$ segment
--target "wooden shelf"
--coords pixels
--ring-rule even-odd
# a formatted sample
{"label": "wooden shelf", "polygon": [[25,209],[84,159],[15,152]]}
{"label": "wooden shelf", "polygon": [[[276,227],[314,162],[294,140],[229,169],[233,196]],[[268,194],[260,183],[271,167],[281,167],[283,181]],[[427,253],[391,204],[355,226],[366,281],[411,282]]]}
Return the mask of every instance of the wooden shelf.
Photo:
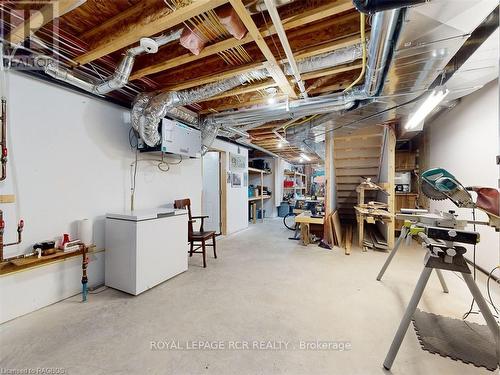
{"label": "wooden shelf", "polygon": [[250,167],[248,167],[248,171],[251,175],[252,173],[255,174],[262,174],[260,173],[267,174],[271,174],[271,172],[264,170],[254,168]]}
{"label": "wooden shelf", "polygon": [[420,194],[414,193],[397,193],[394,195],[399,196],[417,196]]}
{"label": "wooden shelf", "polygon": [[[54,254],[49,255],[38,258],[35,256],[21,259],[17,260],[17,265],[9,261],[4,262],[0,263],[0,275],[3,276],[21,271],[25,271],[42,266],[54,263],[63,261],[70,258],[81,257],[82,255],[81,249],[77,251],[71,252],[64,252],[60,250]],[[87,253],[96,253],[95,246],[93,245],[88,247]]]}
{"label": "wooden shelf", "polygon": [[271,195],[263,195],[265,196],[249,197],[248,199],[249,203],[251,201],[257,201],[262,199],[267,200],[265,199],[270,199],[271,197]]}

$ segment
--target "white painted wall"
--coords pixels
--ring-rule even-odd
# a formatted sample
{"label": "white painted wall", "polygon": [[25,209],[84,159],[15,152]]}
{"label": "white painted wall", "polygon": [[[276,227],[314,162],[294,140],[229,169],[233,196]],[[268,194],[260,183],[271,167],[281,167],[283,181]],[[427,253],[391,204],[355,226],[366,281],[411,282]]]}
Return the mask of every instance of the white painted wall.
{"label": "white painted wall", "polygon": [[[12,256],[27,251],[37,241],[57,238],[64,232],[76,237],[76,221],[86,217],[93,221],[94,239],[98,249],[104,248],[104,216],[107,212],[124,210],[130,207],[130,165],[134,158],[134,152],[130,150],[128,138],[129,128],[123,120],[126,109],[16,73],[10,73],[8,79],[8,135],[9,149],[8,180],[0,184],[0,194],[16,194],[17,204],[2,205],[6,222],[5,242],[14,241],[16,236],[16,223],[19,218],[25,219],[24,239],[20,246],[5,248],[5,256]],[[29,312],[75,294],[79,292],[81,272],[78,259],[8,276],[0,277],[0,322]],[[139,163],[135,205],[137,209],[158,207],[185,197],[191,198],[194,212],[201,212],[201,159],[188,159],[177,165],[172,165],[169,172],[160,172],[154,164],[143,162]],[[103,265],[104,256],[95,255],[89,266],[89,285],[102,284],[104,280]],[[140,154],[141,159],[156,156]]]}
{"label": "white painted wall", "polygon": [[[497,79],[476,92],[466,97],[451,111],[440,116],[432,123],[427,124],[430,154],[429,167],[442,167],[448,170],[465,186],[475,185],[479,186],[498,187],[498,171],[495,161],[495,157],[499,151],[498,104],[499,100]],[[489,271],[500,262],[500,236],[492,227],[476,226],[481,236],[481,241],[477,246],[476,262],[479,266]],[[463,218],[472,219],[471,209],[457,209],[452,202],[448,201],[431,201],[431,209],[447,210],[454,209]],[[477,220],[487,220],[487,215],[477,210]],[[472,259],[472,251],[467,251],[468,258]]]}
{"label": "white painted wall", "polygon": [[[227,184],[226,195],[226,203],[227,221],[226,226],[227,234],[231,234],[244,229],[248,227],[248,189],[242,185],[241,187],[231,187],[231,183],[227,183],[225,178]],[[223,151],[221,158],[221,161],[225,167],[226,171],[230,173],[229,158],[229,153],[241,154],[245,156],[247,161],[245,165],[248,165],[248,151],[245,147],[226,142],[219,139],[216,139],[212,145],[212,149]],[[243,173],[248,173],[248,169],[246,168],[240,172]]]}
{"label": "white painted wall", "polygon": [[193,214],[196,215],[201,214],[210,216],[204,220],[204,229],[208,231],[214,231],[217,233],[221,233],[221,214],[220,177],[219,152],[215,152],[211,151],[206,153],[202,158],[203,172],[202,201],[202,212]]}

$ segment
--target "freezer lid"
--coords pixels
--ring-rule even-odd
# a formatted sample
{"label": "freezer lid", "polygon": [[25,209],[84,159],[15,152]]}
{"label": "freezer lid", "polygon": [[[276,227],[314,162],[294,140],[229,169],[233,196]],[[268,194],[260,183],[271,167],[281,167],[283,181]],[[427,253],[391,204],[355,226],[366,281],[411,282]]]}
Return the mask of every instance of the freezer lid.
{"label": "freezer lid", "polygon": [[107,213],[105,218],[111,219],[115,219],[131,221],[140,221],[156,219],[172,216],[179,215],[183,215],[188,212],[185,210],[179,210],[171,208],[155,208],[157,209],[139,210],[129,211],[131,210],[115,213]]}

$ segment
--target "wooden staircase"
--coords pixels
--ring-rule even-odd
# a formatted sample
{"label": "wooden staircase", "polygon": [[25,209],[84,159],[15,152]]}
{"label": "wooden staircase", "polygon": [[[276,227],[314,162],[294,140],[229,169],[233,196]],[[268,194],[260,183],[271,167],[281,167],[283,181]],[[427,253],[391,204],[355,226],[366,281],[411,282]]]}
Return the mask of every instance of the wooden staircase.
{"label": "wooden staircase", "polygon": [[[355,212],[353,207],[357,202],[357,197],[356,188],[362,180],[363,177],[370,177],[374,182],[378,182],[379,173],[384,139],[384,127],[376,125],[360,129],[348,136],[334,137],[334,158],[337,204],[341,222],[355,222]],[[366,192],[366,201],[376,199],[376,191]]]}

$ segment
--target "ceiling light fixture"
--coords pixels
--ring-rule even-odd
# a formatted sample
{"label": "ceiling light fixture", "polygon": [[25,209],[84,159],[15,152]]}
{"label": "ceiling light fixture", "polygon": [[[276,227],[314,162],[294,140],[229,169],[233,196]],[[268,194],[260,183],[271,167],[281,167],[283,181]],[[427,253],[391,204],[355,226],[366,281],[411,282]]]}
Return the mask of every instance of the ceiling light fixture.
{"label": "ceiling light fixture", "polygon": [[311,161],[311,158],[306,155],[307,154],[301,153],[300,155],[301,159],[305,159],[307,161]]}
{"label": "ceiling light fixture", "polygon": [[267,103],[271,105],[276,103],[276,99],[273,95],[271,98],[270,96],[267,100]]}
{"label": "ceiling light fixture", "polygon": [[449,93],[449,89],[444,88],[433,90],[430,94],[424,101],[414,114],[412,114],[405,126],[405,129],[410,130],[418,126],[432,111],[432,110],[436,108]]}

